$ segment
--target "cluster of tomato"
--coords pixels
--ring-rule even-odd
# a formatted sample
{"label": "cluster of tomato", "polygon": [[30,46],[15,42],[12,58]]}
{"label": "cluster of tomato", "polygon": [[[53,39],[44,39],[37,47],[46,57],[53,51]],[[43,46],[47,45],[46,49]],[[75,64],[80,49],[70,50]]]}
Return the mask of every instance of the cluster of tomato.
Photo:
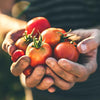
{"label": "cluster of tomato", "polygon": [[57,59],[57,60],[61,58],[65,58],[75,62],[77,61],[79,57],[79,53],[76,47],[77,44],[76,43],[71,41],[68,37],[66,33],[67,33],[64,29],[60,28],[55,28],[51,27],[49,22],[46,18],[42,17],[37,17],[32,19],[27,23],[25,31],[23,34],[24,34],[24,36],[18,39],[15,44],[17,48],[17,49],[13,54],[11,58],[14,63],[20,56],[26,55],[30,57],[31,61],[30,66],[23,71],[23,72],[26,76],[30,75],[34,67],[40,64],[45,64],[45,60],[49,57],[53,57]]}

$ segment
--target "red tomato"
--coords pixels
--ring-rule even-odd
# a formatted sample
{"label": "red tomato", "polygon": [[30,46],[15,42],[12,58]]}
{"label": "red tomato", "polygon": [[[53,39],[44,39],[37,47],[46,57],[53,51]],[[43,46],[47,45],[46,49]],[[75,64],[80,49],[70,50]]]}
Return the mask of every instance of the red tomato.
{"label": "red tomato", "polygon": [[13,62],[17,61],[17,59],[24,55],[25,55],[23,50],[16,50],[13,54],[11,58],[11,59]]}
{"label": "red tomato", "polygon": [[25,76],[27,76],[31,75],[31,74],[33,70],[34,69],[30,66],[26,68],[23,72]]}
{"label": "red tomato", "polygon": [[57,45],[57,42],[58,44],[63,37],[64,37],[64,33],[66,33],[66,31],[60,28],[49,28],[45,30],[41,33],[41,35],[43,40],[45,40],[45,42],[49,44],[53,47],[56,45]]}
{"label": "red tomato", "polygon": [[27,34],[30,34],[31,33],[33,29],[35,29],[33,35],[37,35],[35,34],[39,35],[36,33],[40,33],[44,30],[51,27],[49,21],[44,17],[36,17],[32,19],[27,23],[26,28]]}
{"label": "red tomato", "polygon": [[79,57],[79,53],[77,49],[74,45],[76,43],[72,44],[69,42],[62,42],[58,44],[54,49],[54,55],[56,59],[65,58],[75,62],[77,61]]}
{"label": "red tomato", "polygon": [[41,47],[37,48],[33,46],[34,44],[34,42],[31,42],[28,46],[26,50],[26,55],[30,57],[31,61],[30,65],[33,67],[35,67],[37,65],[41,64],[45,64],[45,62],[46,58],[51,56],[52,54],[52,49],[50,45],[46,43],[44,43]]}

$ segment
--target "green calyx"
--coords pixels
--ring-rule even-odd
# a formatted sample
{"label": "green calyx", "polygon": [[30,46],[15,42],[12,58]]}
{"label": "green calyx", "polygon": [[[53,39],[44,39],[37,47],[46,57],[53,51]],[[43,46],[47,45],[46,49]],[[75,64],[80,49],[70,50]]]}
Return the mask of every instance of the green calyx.
{"label": "green calyx", "polygon": [[42,41],[42,36],[40,34],[39,40],[38,37],[37,39],[35,35],[33,39],[34,45],[31,46],[34,47],[38,49],[39,48],[44,44],[44,41]]}
{"label": "green calyx", "polygon": [[71,28],[69,31],[63,34],[64,33],[58,32],[62,35],[61,36],[60,42],[64,42],[65,39],[67,39],[73,35],[67,36],[66,36],[70,31],[71,33]]}
{"label": "green calyx", "polygon": [[33,29],[31,33],[32,34],[27,34],[27,31],[25,31],[25,36],[24,37],[26,41],[27,44],[28,42],[28,44],[32,42],[33,40],[33,36],[32,36],[34,32],[35,29]]}
{"label": "green calyx", "polygon": [[76,48],[77,46],[78,45],[74,44],[75,40],[73,40],[69,42],[74,45]]}
{"label": "green calyx", "polygon": [[67,34],[71,32],[71,28],[69,31],[63,34],[64,33],[58,32],[62,35],[61,36],[60,42],[64,42],[66,38],[67,40],[68,38],[68,41],[76,47],[77,47],[77,45],[73,43],[75,43],[75,40],[70,40],[69,38],[72,36],[74,36],[74,34],[70,34],[68,37]]}

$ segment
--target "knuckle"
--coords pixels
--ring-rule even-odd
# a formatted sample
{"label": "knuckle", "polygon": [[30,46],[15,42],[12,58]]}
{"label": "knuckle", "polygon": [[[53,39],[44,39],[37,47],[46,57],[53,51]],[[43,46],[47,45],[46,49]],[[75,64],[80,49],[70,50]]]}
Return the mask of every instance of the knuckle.
{"label": "knuckle", "polygon": [[78,80],[81,82],[83,82],[87,80],[89,76],[88,70],[84,70],[86,71],[82,71]]}
{"label": "knuckle", "polygon": [[72,87],[69,85],[65,85],[67,86],[62,86],[61,89],[64,90],[68,90]]}
{"label": "knuckle", "polygon": [[2,44],[2,48],[4,51],[8,51],[6,49],[6,43],[4,41]]}
{"label": "knuckle", "polygon": [[94,32],[95,34],[100,32],[98,29],[94,29]]}
{"label": "knuckle", "polygon": [[85,82],[88,78],[88,76],[86,76],[84,77],[79,79],[79,82]]}
{"label": "knuckle", "polygon": [[35,71],[37,78],[38,78],[42,77],[45,73],[45,69],[41,67],[39,70],[35,70]]}
{"label": "knuckle", "polygon": [[74,82],[75,81],[75,77],[73,76],[69,76],[68,79],[69,82]]}
{"label": "knuckle", "polygon": [[13,71],[11,71],[12,74],[17,77],[17,76],[21,75]]}
{"label": "knuckle", "polygon": [[88,72],[88,71],[85,67],[83,70],[82,69],[79,77],[82,78],[85,76],[87,76]]}
{"label": "knuckle", "polygon": [[84,72],[82,71],[79,77],[81,78],[84,77],[86,72]]}
{"label": "knuckle", "polygon": [[70,90],[75,84],[75,82],[71,82],[73,83],[69,83],[66,85],[64,90]]}
{"label": "knuckle", "polygon": [[18,67],[19,65],[22,69],[22,67],[25,68],[23,67],[27,68],[25,67],[29,66],[30,62],[30,59],[28,57],[24,56],[20,57],[17,61],[16,66]]}
{"label": "knuckle", "polygon": [[74,86],[75,82],[64,82],[63,84],[59,84],[59,86],[58,87],[62,90],[68,90],[72,88]]}
{"label": "knuckle", "polygon": [[29,87],[34,87],[41,81],[38,79],[34,79],[34,81],[30,80],[27,80],[26,78],[26,86]]}
{"label": "knuckle", "polygon": [[79,77],[80,77],[80,78],[84,76],[84,73],[82,71]]}
{"label": "knuckle", "polygon": [[15,76],[19,76],[21,73],[21,71],[17,70],[14,64],[13,64],[10,69],[11,73]]}
{"label": "knuckle", "polygon": [[56,70],[56,73],[61,76],[65,76],[64,73],[65,75],[64,71],[60,70]]}
{"label": "knuckle", "polygon": [[38,72],[37,75],[37,79],[43,76],[45,74],[42,72]]}
{"label": "knuckle", "polygon": [[11,69],[11,73],[15,76],[16,76],[16,77],[20,75],[22,73],[17,72],[13,69]]}

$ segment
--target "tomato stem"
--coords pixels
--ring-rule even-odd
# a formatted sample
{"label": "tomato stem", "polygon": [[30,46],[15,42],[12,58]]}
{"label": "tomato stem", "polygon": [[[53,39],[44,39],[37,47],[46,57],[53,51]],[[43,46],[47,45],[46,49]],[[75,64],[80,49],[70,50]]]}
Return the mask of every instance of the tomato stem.
{"label": "tomato stem", "polygon": [[60,41],[60,42],[64,42],[65,40],[66,39],[67,39],[72,36],[74,35],[66,36],[62,35]]}
{"label": "tomato stem", "polygon": [[32,42],[33,41],[33,37],[32,37],[35,29],[33,28],[32,32],[30,33],[32,34],[27,35],[27,31],[25,31],[25,38],[27,44],[28,42],[28,44]]}
{"label": "tomato stem", "polygon": [[60,42],[64,42],[65,40],[66,39],[67,39],[72,36],[73,36],[73,34],[68,36],[66,36],[67,34],[71,32],[71,28],[68,32],[64,33],[64,34],[60,32],[61,36]]}
{"label": "tomato stem", "polygon": [[31,46],[34,47],[38,49],[39,48],[44,44],[44,41],[42,41],[42,36],[40,34],[39,40],[38,37],[37,39],[35,35],[33,39],[34,45]]}
{"label": "tomato stem", "polygon": [[[75,40],[73,40],[69,42],[72,44],[74,44]],[[74,46],[77,47],[76,43]]]}

